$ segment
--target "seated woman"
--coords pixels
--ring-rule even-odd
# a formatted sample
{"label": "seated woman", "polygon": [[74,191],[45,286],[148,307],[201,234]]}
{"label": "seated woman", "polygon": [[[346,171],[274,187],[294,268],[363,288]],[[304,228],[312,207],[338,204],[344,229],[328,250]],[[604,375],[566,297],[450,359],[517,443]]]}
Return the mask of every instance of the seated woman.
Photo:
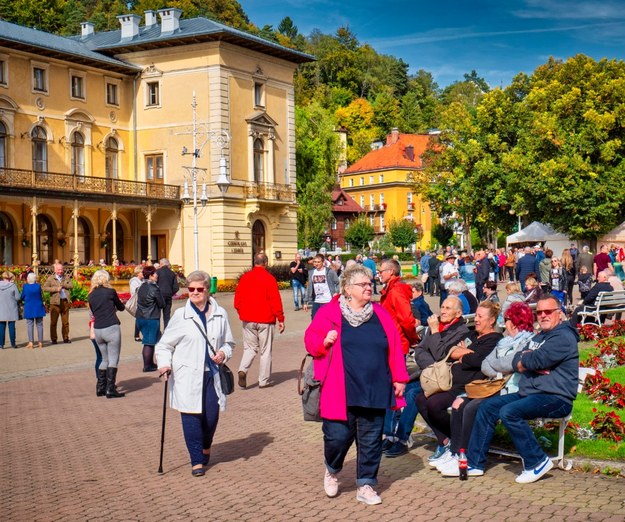
{"label": "seated woman", "polygon": [[497,292],[497,282],[488,280],[483,287],[483,301],[489,301],[499,303],[499,298]]}
{"label": "seated woman", "polygon": [[501,313],[498,319],[498,327],[505,328],[505,320],[504,322],[505,315],[512,303],[517,302],[525,302],[525,297],[521,290],[520,283],[511,281],[505,285],[505,288],[507,295],[506,299],[503,304]]}
{"label": "seated woman", "polygon": [[438,459],[430,460],[430,465],[434,467],[441,462],[450,458],[451,452],[450,440],[452,433],[448,409],[459,395],[464,394],[466,384],[475,380],[484,378],[481,369],[482,362],[492,351],[503,336],[494,330],[500,309],[499,304],[484,300],[478,307],[475,314],[475,331],[471,332],[467,340],[462,341],[451,350],[450,358],[459,363],[452,366],[452,387],[449,391],[436,393],[426,398],[423,392],[416,397],[417,406],[423,417],[433,430],[437,437],[439,444],[447,448]]}
{"label": "seated woman", "polygon": [[[512,361],[515,354],[519,351],[525,349],[533,335],[533,312],[527,304],[515,302],[508,309],[504,315],[507,336],[500,340],[493,351],[482,361],[481,372],[488,378],[500,378],[513,372]],[[450,452],[447,458],[437,463],[437,470],[447,476],[458,476],[458,456],[460,448],[467,448],[475,417],[480,404],[485,399],[471,399],[459,396],[452,404],[451,423],[451,439]],[[503,389],[498,393],[501,395],[518,391],[518,380],[520,374],[515,373],[507,382]]]}
{"label": "seated woman", "polygon": [[534,277],[528,277],[525,282],[525,303],[530,304],[537,303],[543,294],[538,282]]}

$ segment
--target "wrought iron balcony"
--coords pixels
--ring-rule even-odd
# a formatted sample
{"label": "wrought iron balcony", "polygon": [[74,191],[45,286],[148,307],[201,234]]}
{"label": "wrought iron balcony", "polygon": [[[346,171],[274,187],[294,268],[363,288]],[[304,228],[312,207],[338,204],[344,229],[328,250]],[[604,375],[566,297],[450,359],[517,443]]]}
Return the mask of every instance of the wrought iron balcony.
{"label": "wrought iron balcony", "polygon": [[5,168],[0,168],[0,192],[14,192],[20,195],[42,195],[42,191],[47,197],[56,196],[64,198],[77,198],[95,201],[100,200],[109,200],[121,202],[126,198],[128,203],[133,202],[167,204],[180,204],[180,187],[176,185],[140,182],[128,180],[47,172],[40,172],[29,170]]}
{"label": "wrought iron balcony", "polygon": [[295,202],[295,190],[289,185],[266,183],[247,182],[245,186],[245,197],[251,199],[257,199],[290,203]]}

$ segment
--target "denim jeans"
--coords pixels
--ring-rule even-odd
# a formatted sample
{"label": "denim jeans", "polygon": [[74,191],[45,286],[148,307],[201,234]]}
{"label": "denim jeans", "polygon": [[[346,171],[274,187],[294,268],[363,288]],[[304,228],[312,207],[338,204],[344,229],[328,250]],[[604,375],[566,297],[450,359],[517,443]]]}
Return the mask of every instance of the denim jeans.
{"label": "denim jeans", "polygon": [[522,459],[526,470],[532,469],[545,459],[546,455],[536,439],[532,430],[527,421],[538,418],[558,418],[568,415],[572,409],[572,403],[554,394],[534,394],[522,397],[517,393],[488,398],[480,405],[471,434],[467,455],[470,466],[484,471],[487,453],[494,433],[497,420],[501,419]]}
{"label": "denim jeans", "polygon": [[291,284],[293,292],[293,296],[295,309],[298,309],[303,306],[304,301],[305,297],[305,287],[301,282],[296,279],[292,279]]}
{"label": "denim jeans", "polygon": [[6,328],[7,322],[8,324],[9,336],[9,340],[12,347],[16,346],[16,336],[15,321],[0,321],[0,346],[4,347],[5,342]]}
{"label": "denim jeans", "polygon": [[344,460],[351,445],[355,440],[357,447],[357,459],[356,482],[358,486],[370,485],[374,487],[377,483],[377,476],[382,454],[382,435],[385,410],[359,407],[347,407],[347,421],[323,419],[324,451],[325,463],[328,471],[333,474],[342,471]]}
{"label": "denim jeans", "polygon": [[401,411],[388,409],[386,412],[384,423],[384,434],[388,437],[394,436],[401,442],[406,443],[413,429],[415,420],[418,413],[418,408],[415,399],[417,394],[419,394],[422,390],[419,380],[407,383],[404,392],[404,397],[407,404]]}

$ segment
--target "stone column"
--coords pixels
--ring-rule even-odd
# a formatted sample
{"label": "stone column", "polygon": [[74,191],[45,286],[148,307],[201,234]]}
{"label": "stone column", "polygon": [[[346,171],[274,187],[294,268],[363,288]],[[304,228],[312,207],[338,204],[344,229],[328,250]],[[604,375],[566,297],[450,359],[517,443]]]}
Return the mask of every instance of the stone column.
{"label": "stone column", "polygon": [[72,212],[73,225],[74,229],[74,250],[73,254],[74,276],[76,279],[77,275],[79,265],[78,242],[78,226],[77,228],[79,213],[79,209],[78,200],[74,200],[74,204]]}
{"label": "stone column", "polygon": [[32,229],[32,239],[31,243],[32,247],[32,256],[31,265],[36,274],[38,274],[38,264],[39,266],[37,247],[37,222],[38,208],[37,197],[33,197],[31,205]]}
{"label": "stone column", "polygon": [[111,212],[112,228],[112,256],[111,263],[113,266],[117,266],[117,261],[118,259],[117,254],[116,235],[117,213],[117,206],[114,202]]}
{"label": "stone column", "polygon": [[154,210],[150,204],[145,208],[141,208],[146,218],[147,226],[147,257],[146,262],[148,265],[152,264],[151,239],[151,225],[152,217]]}

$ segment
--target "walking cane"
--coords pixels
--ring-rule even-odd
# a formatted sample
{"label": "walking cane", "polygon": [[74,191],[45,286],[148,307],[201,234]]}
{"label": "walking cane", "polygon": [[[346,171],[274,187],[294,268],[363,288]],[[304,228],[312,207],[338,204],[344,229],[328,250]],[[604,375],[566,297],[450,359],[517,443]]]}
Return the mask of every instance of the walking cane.
{"label": "walking cane", "polygon": [[[158,473],[163,473],[163,462],[164,442],[165,436],[166,414],[166,407],[168,384],[168,378],[166,381],[165,379],[163,408],[162,421],[161,441],[160,450],[160,457],[159,464]],[[168,376],[170,375],[171,371],[163,373]]]}

